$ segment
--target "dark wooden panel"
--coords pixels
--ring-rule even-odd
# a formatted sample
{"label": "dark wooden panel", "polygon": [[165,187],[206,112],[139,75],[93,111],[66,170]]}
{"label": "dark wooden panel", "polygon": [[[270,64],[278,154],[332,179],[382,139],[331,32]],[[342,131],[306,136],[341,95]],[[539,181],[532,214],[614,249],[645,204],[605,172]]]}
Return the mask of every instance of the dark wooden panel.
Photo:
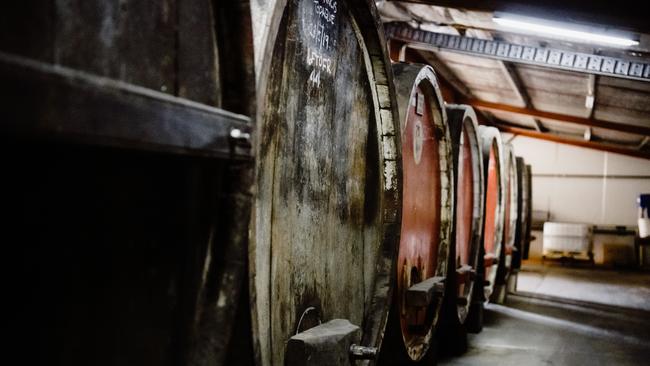
{"label": "dark wooden panel", "polygon": [[54,48],[55,28],[54,15],[55,9],[54,0],[26,0],[22,1],[4,1],[0,7],[0,50],[52,63],[54,56]]}
{"label": "dark wooden panel", "polygon": [[222,91],[222,108],[233,112],[251,116],[255,116],[256,82],[254,66],[253,42],[250,5],[248,0],[240,0],[238,1],[215,1],[218,43],[219,47],[220,80]]}
{"label": "dark wooden panel", "polygon": [[127,0],[120,1],[79,0],[56,0],[55,19],[56,28],[55,49],[55,63],[124,81],[170,94],[175,94],[176,84],[176,46],[177,2],[173,0],[147,1]]}
{"label": "dark wooden panel", "polygon": [[[201,278],[211,232],[221,220],[226,220],[231,214],[218,200],[218,192],[223,190],[223,162],[187,160],[183,158],[83,146],[9,141],[3,138],[1,159],[3,170],[1,197],[3,216],[8,218],[3,225],[2,241],[7,244],[4,255],[12,260],[2,266],[2,281],[9,318],[5,329],[12,335],[6,357],[34,365],[177,365],[188,351],[184,341],[191,335],[184,326],[195,319],[199,285],[195,279]],[[220,230],[213,237],[214,256],[222,254],[226,236]]]}
{"label": "dark wooden panel", "polygon": [[[212,0],[183,0],[178,2],[178,59],[177,92],[178,96],[213,106],[221,106],[222,89],[219,80],[219,68],[216,29],[213,14]],[[231,55],[232,63],[237,63],[238,58]]]}
{"label": "dark wooden panel", "polygon": [[4,95],[2,102],[5,118],[1,126],[4,131],[22,135],[35,135],[47,138],[61,138],[87,144],[98,144],[126,148],[169,152],[173,153],[217,157],[249,156],[250,151],[247,146],[235,143],[229,136],[231,129],[237,128],[244,132],[251,132],[248,118],[178,98],[79,72],[19,58],[2,55],[0,59],[0,77],[6,90],[13,91]]}

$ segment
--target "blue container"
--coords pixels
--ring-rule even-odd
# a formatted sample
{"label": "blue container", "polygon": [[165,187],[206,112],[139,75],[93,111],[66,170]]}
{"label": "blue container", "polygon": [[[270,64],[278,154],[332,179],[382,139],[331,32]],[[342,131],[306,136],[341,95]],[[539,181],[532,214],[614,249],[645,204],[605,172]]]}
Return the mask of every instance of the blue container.
{"label": "blue container", "polygon": [[650,208],[650,194],[640,194],[637,200],[637,202],[640,208],[645,209]]}

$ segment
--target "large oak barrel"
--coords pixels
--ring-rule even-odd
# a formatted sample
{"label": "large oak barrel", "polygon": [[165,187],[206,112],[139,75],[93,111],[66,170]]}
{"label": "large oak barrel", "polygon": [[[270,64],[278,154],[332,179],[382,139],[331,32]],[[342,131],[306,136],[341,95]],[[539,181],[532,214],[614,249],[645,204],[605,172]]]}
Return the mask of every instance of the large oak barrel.
{"label": "large oak barrel", "polygon": [[450,250],[447,278],[448,289],[446,293],[443,323],[445,326],[441,328],[440,337],[443,347],[455,353],[462,353],[467,347],[467,331],[466,322],[471,306],[482,306],[483,296],[474,296],[475,283],[482,283],[482,279],[477,279],[476,274],[482,244],[481,239],[483,224],[484,187],[483,180],[483,159],[476,115],[472,107],[465,105],[447,105],[448,122],[452,144],[452,156],[455,186],[455,212],[452,233],[453,243]]}
{"label": "large oak barrel", "polygon": [[524,171],[524,176],[522,180],[524,184],[524,188],[522,189],[524,198],[524,205],[525,225],[523,229],[523,241],[522,247],[523,251],[522,258],[527,260],[529,257],[529,250],[531,241],[532,215],[532,170],[531,165],[527,164]]}
{"label": "large oak barrel", "polygon": [[512,269],[512,264],[514,253],[516,249],[515,245],[516,233],[518,218],[518,195],[519,197],[517,164],[513,146],[508,143],[505,146],[505,162],[504,186],[505,202],[504,206],[502,248],[503,248],[498,265],[497,276],[495,282],[495,289],[492,295],[492,300],[498,303],[503,303],[507,295],[507,285]]}
{"label": "large oak barrel", "polygon": [[[403,175],[402,216],[396,273],[396,284],[385,343],[380,359],[381,365],[396,364],[401,365],[405,362],[422,361],[427,354],[438,321],[444,293],[444,278],[447,274],[448,253],[451,242],[453,184],[450,142],[445,108],[433,69],[428,66],[401,63],[393,65],[399,112]],[[435,280],[439,278],[436,296],[428,303],[415,303],[408,293],[413,286]],[[436,353],[430,352],[428,357],[434,357]]]}
{"label": "large oak barrel", "polygon": [[401,173],[399,131],[390,65],[373,1],[289,0],[271,5],[261,72],[259,77],[260,113],[255,145],[257,156],[257,189],[250,256],[252,315],[258,365],[285,365],[285,361],[308,356],[304,352],[288,353],[291,338],[298,333],[328,335],[316,331],[306,333],[321,323],[325,327],[336,319],[345,319],[361,328],[361,346],[380,347],[391,298],[391,280],[399,236],[401,201]]}
{"label": "large oak barrel", "polygon": [[[12,318],[5,329],[13,335],[6,359],[20,359],[27,364],[66,365],[130,365],[239,364],[241,354],[250,356],[234,326],[246,324],[249,312],[236,312],[246,280],[247,233],[252,200],[250,192],[253,163],[246,141],[251,119],[230,112],[252,115],[255,109],[252,58],[249,11],[246,5],[197,0],[125,1],[67,0],[14,2],[0,5],[0,81],[13,92],[3,96],[2,147],[3,185],[1,196],[3,215],[10,218],[4,231],[5,255],[11,263],[3,265],[3,279],[12,281],[3,287]],[[237,352],[229,353],[230,339],[237,339]]]}
{"label": "large oak barrel", "polygon": [[493,291],[502,249],[506,192],[505,191],[505,160],[506,154],[499,130],[493,127],[479,126],[479,134],[481,138],[484,167],[485,202],[484,207],[484,225],[482,238],[483,244],[483,265],[479,270],[479,276],[483,276],[485,283],[485,297],[489,298]]}
{"label": "large oak barrel", "polygon": [[526,164],[522,157],[516,157],[517,171],[517,187],[518,185],[517,206],[518,210],[517,215],[517,220],[515,234],[515,242],[514,244],[516,249],[513,254],[512,267],[513,271],[518,271],[521,267],[522,258],[524,251],[527,222],[529,218],[528,218],[527,213],[528,197]]}

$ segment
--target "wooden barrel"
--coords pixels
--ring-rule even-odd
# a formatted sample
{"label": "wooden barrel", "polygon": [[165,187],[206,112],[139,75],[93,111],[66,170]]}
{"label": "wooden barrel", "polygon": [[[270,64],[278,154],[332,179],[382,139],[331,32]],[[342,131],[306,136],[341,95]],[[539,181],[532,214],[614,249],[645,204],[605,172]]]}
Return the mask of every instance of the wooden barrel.
{"label": "wooden barrel", "polygon": [[[380,364],[401,364],[412,361],[422,361],[427,354],[439,317],[444,292],[440,292],[429,304],[414,304],[406,293],[415,285],[436,278],[443,279],[447,274],[448,255],[451,237],[453,184],[452,177],[451,151],[444,105],[433,69],[428,66],[401,63],[393,65],[400,120],[401,151],[403,173],[402,216],[396,273],[397,279],[385,342],[380,359]],[[428,357],[435,356],[432,351]]]}
{"label": "wooden barrel", "polygon": [[390,65],[373,3],[365,1],[292,0],[278,2],[273,6],[262,71],[258,84],[261,104],[255,147],[257,155],[257,189],[250,263],[253,331],[258,365],[284,365],[289,356],[304,357],[287,353],[287,343],[294,335],[339,318],[361,327],[361,345],[379,347],[387,319],[392,289],[391,280],[399,237],[401,202],[401,173],[399,131]]}
{"label": "wooden barrel", "polygon": [[479,276],[484,276],[485,286],[485,298],[489,299],[494,289],[495,280],[497,276],[498,264],[502,249],[505,203],[505,162],[506,152],[498,129],[491,127],[479,126],[479,136],[481,137],[484,168],[485,201],[484,208],[484,223],[482,239],[483,243],[483,266],[479,270]]}
{"label": "wooden barrel", "polygon": [[518,185],[517,204],[518,211],[517,214],[517,220],[515,234],[515,246],[516,250],[513,254],[512,267],[513,271],[518,271],[521,267],[521,262],[523,254],[526,229],[528,217],[527,214],[528,194],[526,176],[527,174],[525,160],[521,157],[516,157],[517,171],[517,187]]}
{"label": "wooden barrel", "polygon": [[518,218],[518,197],[517,164],[513,146],[509,143],[505,145],[504,188],[505,197],[503,222],[502,251],[498,264],[497,276],[495,282],[495,289],[492,295],[492,300],[497,303],[503,303],[507,295],[507,284],[512,268],[512,264],[515,247],[516,230]]}
{"label": "wooden barrel", "polygon": [[443,347],[457,353],[463,353],[467,344],[467,328],[465,324],[472,304],[478,302],[482,305],[482,296],[474,296],[474,286],[478,281],[475,275],[478,268],[479,254],[482,245],[481,234],[483,227],[483,206],[484,202],[483,189],[483,161],[476,114],[472,107],[465,105],[447,105],[448,122],[452,144],[452,156],[455,186],[455,218],[452,228],[452,234],[455,244],[451,246],[448,266],[447,279],[448,289],[445,298],[443,321],[444,326],[439,334]]}
{"label": "wooden barrel", "polygon": [[531,241],[532,215],[532,170],[531,165],[527,164],[524,171],[524,177],[522,180],[524,183],[523,196],[524,194],[524,205],[525,209],[524,210],[526,219],[525,222],[526,224],[523,229],[523,240],[524,242],[522,246],[523,250],[522,259],[529,259],[529,250]]}
{"label": "wooden barrel", "polygon": [[[252,200],[250,193],[253,160],[246,139],[251,127],[250,118],[232,113],[255,113],[252,50],[243,46],[249,43],[250,13],[245,5],[193,0],[129,1],[66,1],[30,1],[0,5],[0,81],[13,92],[3,97],[2,150],[3,182],[8,188],[2,190],[3,210],[12,217],[5,234],[7,258],[13,258],[3,269],[11,274],[11,285],[4,287],[12,309],[10,351],[29,364],[70,365],[171,365],[244,364],[239,355],[250,356],[234,326],[245,324],[250,312],[236,312],[246,281],[247,234]],[[235,338],[237,353],[228,353]]]}

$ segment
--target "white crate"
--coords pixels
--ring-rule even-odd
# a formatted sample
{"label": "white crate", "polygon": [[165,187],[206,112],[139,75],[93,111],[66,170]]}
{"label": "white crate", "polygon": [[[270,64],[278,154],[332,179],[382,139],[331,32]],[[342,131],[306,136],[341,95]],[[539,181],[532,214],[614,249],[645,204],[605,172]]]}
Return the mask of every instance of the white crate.
{"label": "white crate", "polygon": [[579,253],[586,256],[592,249],[592,243],[593,231],[591,225],[583,224],[545,222],[543,230],[543,251],[544,255],[560,254],[563,255],[572,255]]}
{"label": "white crate", "polygon": [[546,236],[578,237],[588,237],[592,236],[592,226],[587,224],[565,223],[549,222],[545,222],[543,228],[543,234],[546,238]]}
{"label": "white crate", "polygon": [[544,236],[543,243],[543,249],[545,253],[554,251],[569,252],[581,252],[579,253],[589,252],[591,249],[591,238],[587,237],[558,236],[557,236]]}

